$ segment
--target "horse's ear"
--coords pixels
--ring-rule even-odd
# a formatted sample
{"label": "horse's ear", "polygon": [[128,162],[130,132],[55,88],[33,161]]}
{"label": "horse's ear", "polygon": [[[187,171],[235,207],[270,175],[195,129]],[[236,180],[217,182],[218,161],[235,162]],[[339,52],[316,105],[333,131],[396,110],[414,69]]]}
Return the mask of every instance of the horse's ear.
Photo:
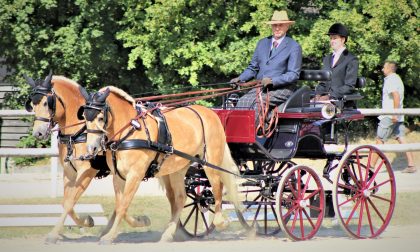
{"label": "horse's ear", "polygon": [[84,106],[82,106],[78,109],[77,114],[77,118],[80,120],[85,120],[84,115]]}
{"label": "horse's ear", "polygon": [[80,86],[79,89],[86,102],[88,101],[90,97],[87,91],[84,87]]}
{"label": "horse's ear", "polygon": [[51,89],[52,85],[51,83],[52,77],[52,70],[50,70],[49,74],[45,79],[42,85],[42,86],[46,88]]}
{"label": "horse's ear", "polygon": [[110,89],[108,88],[106,88],[105,91],[104,90],[101,94],[100,92],[99,95],[97,99],[98,100],[96,101],[101,103],[105,102],[106,99],[110,93]]}
{"label": "horse's ear", "polygon": [[24,77],[27,83],[33,88],[35,87],[35,81],[30,77],[29,77],[25,74],[23,74]]}

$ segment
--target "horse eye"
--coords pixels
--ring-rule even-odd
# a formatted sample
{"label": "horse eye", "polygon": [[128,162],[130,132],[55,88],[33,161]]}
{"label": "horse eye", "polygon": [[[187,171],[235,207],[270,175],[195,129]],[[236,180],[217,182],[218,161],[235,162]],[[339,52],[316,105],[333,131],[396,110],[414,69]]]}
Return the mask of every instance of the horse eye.
{"label": "horse eye", "polygon": [[99,121],[101,122],[105,120],[104,119],[103,117],[99,117],[98,120]]}
{"label": "horse eye", "polygon": [[47,106],[47,102],[46,100],[43,104],[44,108],[45,107]]}

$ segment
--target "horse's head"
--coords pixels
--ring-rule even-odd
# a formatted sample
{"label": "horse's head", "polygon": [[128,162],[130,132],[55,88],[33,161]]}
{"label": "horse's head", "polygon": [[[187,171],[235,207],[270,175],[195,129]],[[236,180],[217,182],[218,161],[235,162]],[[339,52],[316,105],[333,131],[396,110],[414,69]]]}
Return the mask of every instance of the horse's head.
{"label": "horse's head", "polygon": [[108,125],[108,117],[109,107],[107,103],[106,104],[106,99],[110,93],[110,89],[108,87],[106,90],[89,95],[86,91],[81,91],[86,100],[86,105],[82,106],[77,113],[80,120],[85,119],[86,123],[87,131],[87,142],[86,142],[89,155],[96,155],[97,153],[106,149],[106,146],[104,146],[107,140],[106,133],[106,129]]}
{"label": "horse's head", "polygon": [[52,72],[50,71],[49,75],[43,80],[39,79],[35,80],[25,75],[24,76],[27,82],[31,87],[32,89],[27,102],[26,101],[25,107],[28,112],[35,112],[35,119],[33,129],[33,136],[39,139],[46,139],[54,125],[53,119],[55,114],[56,101],[56,97],[54,94],[51,81],[52,77]]}

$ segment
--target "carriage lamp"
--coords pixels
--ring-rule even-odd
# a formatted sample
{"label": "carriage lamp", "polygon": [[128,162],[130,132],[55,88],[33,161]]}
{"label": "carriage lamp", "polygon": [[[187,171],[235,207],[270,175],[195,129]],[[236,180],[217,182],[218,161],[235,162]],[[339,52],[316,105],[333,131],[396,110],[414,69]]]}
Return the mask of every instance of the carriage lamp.
{"label": "carriage lamp", "polygon": [[336,106],[330,103],[326,104],[325,103],[321,110],[321,115],[322,113],[323,118],[327,119],[331,119],[332,118],[337,114],[337,110]]}

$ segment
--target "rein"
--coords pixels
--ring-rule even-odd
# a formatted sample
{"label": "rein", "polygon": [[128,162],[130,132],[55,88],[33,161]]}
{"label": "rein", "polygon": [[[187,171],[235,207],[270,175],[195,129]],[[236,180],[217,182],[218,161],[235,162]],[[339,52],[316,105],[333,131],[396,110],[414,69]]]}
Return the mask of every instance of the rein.
{"label": "rein", "polygon": [[55,131],[59,131],[61,130],[70,128],[80,125],[85,124],[85,122],[83,121],[78,123],[77,123],[62,127],[56,128],[58,129],[54,129],[50,130],[53,132]]}
{"label": "rein", "polygon": [[[137,149],[148,149],[164,154],[163,162],[169,156],[173,154],[204,166],[228,173],[235,176],[242,177],[234,173],[221,167],[209,163],[204,159],[199,158],[173,148],[172,144],[163,144],[158,141],[151,141],[147,126],[145,121],[145,117],[156,109],[159,109],[163,103],[167,106],[171,106],[174,110],[173,106],[183,104],[190,102],[238,92],[238,90],[234,90],[231,88],[223,88],[206,91],[194,91],[193,94],[212,92],[220,92],[220,93],[191,98],[165,101],[149,109],[144,109],[136,105],[138,113],[136,117],[132,119],[120,129],[107,141],[101,144],[104,152],[108,146],[111,151],[116,174],[122,179],[126,180],[119,171],[117,167],[116,151],[120,150]],[[142,120],[148,139],[127,139],[134,131],[142,129],[138,119],[142,119]],[[110,111],[108,105],[105,103],[92,106],[92,103],[84,106],[86,108],[102,111],[105,115]],[[160,96],[148,97],[142,99],[136,99],[141,105],[141,101],[152,100],[158,98],[184,96],[193,93],[191,92],[181,94],[165,95]],[[260,81],[252,81],[254,82],[241,83],[237,86],[244,87],[241,91],[257,87],[261,87]],[[88,133],[100,134],[106,137],[105,133],[100,130],[95,130],[87,129]],[[125,135],[116,140],[116,137],[122,134],[128,127],[132,127]],[[203,130],[204,132],[204,127],[200,115],[190,107],[190,109],[197,114],[201,122]],[[81,157],[81,159],[88,159],[93,157],[90,155],[85,157]],[[106,128],[107,120],[105,120],[104,128]],[[101,142],[106,140],[102,138]],[[204,147],[206,149],[206,143]]]}
{"label": "rein", "polygon": [[259,86],[256,91],[256,95],[257,95],[256,99],[258,115],[258,126],[257,124],[256,131],[257,137],[261,137],[259,138],[265,137],[269,138],[274,132],[276,128],[278,121],[278,114],[276,113],[278,106],[271,110],[272,112],[273,110],[272,115],[269,121],[266,120],[269,115],[270,110],[269,105],[270,101],[269,92],[267,92],[265,98],[265,103],[263,100],[262,94],[262,90]]}
{"label": "rein", "polygon": [[[212,98],[226,95],[239,92],[238,91],[238,90],[229,88],[229,91],[221,92],[216,94],[200,96],[189,98],[181,99],[173,101],[174,100],[162,101],[161,103],[166,106],[175,106],[182,105],[186,103],[198,101],[199,100],[208,99]],[[251,88],[261,87],[260,81],[252,81],[254,82],[242,83],[244,84],[239,84],[240,87],[245,87],[240,89],[241,91],[246,90],[253,89]],[[245,84],[247,85],[242,85]]]}
{"label": "rein", "polygon": [[[146,101],[158,100],[162,104],[166,106],[174,106],[181,105],[186,103],[193,102],[200,100],[207,99],[227,95],[233,93],[237,93],[238,90],[231,88],[218,88],[220,89],[215,89],[195,91],[181,93],[175,94],[161,95],[139,98],[134,99],[141,102]],[[244,88],[239,89],[242,90],[246,90],[257,87],[262,86],[260,81],[250,81],[252,82],[238,83],[237,85]],[[206,93],[215,93],[208,95],[197,96],[190,98],[183,96],[195,95],[200,94],[204,94]],[[170,98],[174,98],[177,97],[185,97],[183,98],[164,100],[162,99]],[[222,84],[228,84],[227,82]]]}
{"label": "rein", "polygon": [[221,88],[217,89],[205,90],[186,92],[182,93],[171,94],[163,95],[151,96],[139,98],[134,99],[137,101],[149,101],[159,99],[163,99],[173,97],[183,96],[199,94],[205,93],[216,92],[222,91],[231,90],[231,88]]}

